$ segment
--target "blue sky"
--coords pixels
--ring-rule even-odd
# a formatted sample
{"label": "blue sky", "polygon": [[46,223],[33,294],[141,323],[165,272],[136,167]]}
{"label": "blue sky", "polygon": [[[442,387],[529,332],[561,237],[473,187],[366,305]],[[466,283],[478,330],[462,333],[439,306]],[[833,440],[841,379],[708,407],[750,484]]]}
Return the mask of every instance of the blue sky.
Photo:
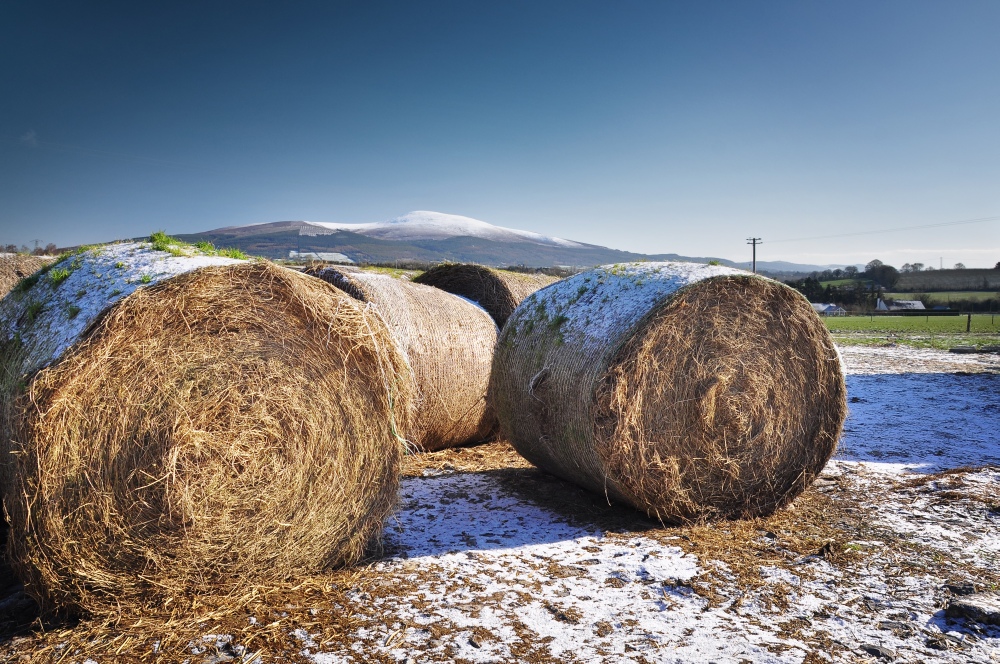
{"label": "blue sky", "polygon": [[[237,224],[295,219],[359,222],[383,220],[420,208],[470,216],[492,223],[628,250],[748,259],[747,236],[763,237],[757,258],[815,263],[916,262],[992,267],[1000,256],[1000,2],[932,2],[380,2],[271,3],[221,0],[204,3],[92,3],[7,0],[0,9],[0,242],[75,244],[142,235],[159,228],[178,234]],[[989,221],[866,235],[856,233],[974,219]]]}

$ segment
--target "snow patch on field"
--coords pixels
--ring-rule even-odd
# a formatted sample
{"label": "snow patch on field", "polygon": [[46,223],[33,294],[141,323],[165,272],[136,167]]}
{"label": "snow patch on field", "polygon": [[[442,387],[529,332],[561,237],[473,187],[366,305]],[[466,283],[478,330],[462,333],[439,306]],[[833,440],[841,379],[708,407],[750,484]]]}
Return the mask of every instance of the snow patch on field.
{"label": "snow patch on field", "polygon": [[837,458],[859,462],[876,471],[896,474],[904,472],[932,472],[964,466],[1000,465],[1000,374],[983,372],[966,375],[937,373],[866,374],[854,373],[847,376],[849,413]]}
{"label": "snow patch on field", "polygon": [[[395,579],[400,592],[373,598],[358,592],[353,599],[367,609],[356,614],[365,625],[356,632],[353,653],[336,653],[358,663],[377,651],[401,661],[418,651],[422,661],[522,662],[524,639],[532,643],[539,660],[583,662],[674,662],[707,661],[800,662],[821,643],[834,642],[852,652],[873,644],[902,655],[905,661],[950,662],[988,662],[1000,645],[1000,632],[976,636],[944,619],[939,611],[942,579],[927,575],[904,575],[889,561],[871,566],[859,577],[848,577],[824,559],[802,559],[787,567],[761,566],[761,574],[787,604],[772,607],[766,596],[754,597],[735,585],[723,591],[729,596],[722,606],[713,607],[688,584],[706,571],[701,562],[678,547],[636,534],[615,534],[569,525],[547,510],[511,494],[493,480],[472,474],[451,473],[405,480],[399,518],[386,535],[395,554],[374,567],[380,578]],[[968,547],[972,540],[990,546],[996,524],[982,523],[947,545]],[[854,489],[868,489],[871,476],[858,477],[854,463],[840,462],[835,472],[850,478]],[[926,640],[953,643],[959,652],[949,653],[925,647]],[[882,506],[898,516],[903,505],[888,503]],[[878,551],[877,544],[864,542],[856,545]],[[792,624],[799,635],[788,636]],[[852,655],[836,661],[857,661]]]}
{"label": "snow patch on field", "polygon": [[[952,560],[1000,574],[1000,518],[975,498],[1000,495],[1000,417],[1000,376],[986,372],[954,374],[908,373],[910,348],[875,354],[845,352],[851,413],[840,453],[819,478],[826,490],[842,492],[871,513],[861,519],[872,528],[853,541],[836,545],[860,554],[866,562],[848,572],[819,555],[794,557],[783,563],[759,565],[765,591],[744,588],[723,562],[686,553],[665,530],[656,539],[639,532],[608,532],[567,519],[489,474],[433,471],[403,481],[401,508],[386,533],[388,556],[373,569],[396,592],[353,595],[359,626],[350,649],[309,655],[316,661],[366,661],[379,654],[402,662],[412,655],[417,661],[728,662],[876,661],[879,653],[902,662],[995,662],[1000,660],[1000,629],[951,621],[942,613],[948,596],[934,560],[900,560],[894,540],[940,552]],[[730,580],[717,589],[722,601],[711,602],[699,592],[699,580],[709,576]],[[912,357],[917,364],[950,360],[947,354],[918,352]],[[984,466],[983,470],[961,470],[962,466]]]}
{"label": "snow patch on field", "polygon": [[977,354],[958,354],[931,349],[902,348],[894,345],[878,346],[868,346],[851,345],[838,347],[845,363],[845,373],[869,375],[904,373],[911,374],[930,374],[964,372],[1000,371],[1000,355],[983,353]]}

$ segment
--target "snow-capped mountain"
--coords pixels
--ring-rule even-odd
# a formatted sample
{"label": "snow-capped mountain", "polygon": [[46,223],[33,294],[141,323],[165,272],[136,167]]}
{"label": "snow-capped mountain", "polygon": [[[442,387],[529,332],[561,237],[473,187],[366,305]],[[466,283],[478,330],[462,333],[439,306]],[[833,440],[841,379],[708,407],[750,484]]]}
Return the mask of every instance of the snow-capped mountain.
{"label": "snow-capped mountain", "polygon": [[521,242],[564,247],[583,247],[580,243],[527,231],[502,227],[468,217],[431,211],[415,211],[386,221],[365,223],[303,221],[298,233],[307,236],[327,235],[339,231],[347,231],[370,237],[396,241],[439,240],[457,237],[474,237],[500,242]]}
{"label": "snow-capped mountain", "polygon": [[549,266],[554,265],[592,265],[636,259],[639,255],[523,230],[503,227],[465,216],[429,211],[415,211],[386,221],[362,223],[307,221],[285,221],[232,226],[195,234],[179,236],[188,241],[208,241],[223,247],[236,247],[250,254],[276,258],[299,258],[306,256],[371,263],[404,261],[437,262],[446,260],[497,265]]}
{"label": "snow-capped mountain", "polygon": [[[637,260],[678,260],[700,262],[719,260],[722,264],[737,265],[731,261],[709,257],[691,257],[674,254],[640,254],[548,236],[534,232],[498,226],[469,217],[430,211],[415,211],[386,221],[362,223],[301,221],[270,222],[227,227],[205,232],[178,236],[187,241],[209,241],[220,247],[236,247],[249,254],[271,258],[300,259],[308,257],[341,262],[386,263],[405,261],[432,263],[443,261],[472,262],[488,265],[546,267],[555,265],[586,266]],[[821,267],[780,263],[767,264],[759,260],[758,267],[762,269],[810,271]]]}

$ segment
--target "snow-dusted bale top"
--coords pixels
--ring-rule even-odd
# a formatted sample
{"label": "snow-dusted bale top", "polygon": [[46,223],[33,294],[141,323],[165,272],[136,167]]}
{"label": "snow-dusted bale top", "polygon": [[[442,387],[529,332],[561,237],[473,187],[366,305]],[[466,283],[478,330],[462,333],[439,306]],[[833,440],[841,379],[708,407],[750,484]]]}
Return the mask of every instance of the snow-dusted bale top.
{"label": "snow-dusted bale top", "polygon": [[395,502],[403,444],[394,432],[406,426],[412,400],[405,363],[381,320],[331,285],[263,261],[238,261],[167,243],[165,252],[138,243],[99,247],[65,259],[3,301],[0,351],[7,361],[0,389],[2,491],[11,529],[11,562],[29,589],[45,606],[100,612],[129,603],[157,603],[196,587],[205,592],[237,592],[242,584],[268,582],[358,560]]}
{"label": "snow-dusted bale top", "polygon": [[550,285],[525,299],[504,326],[495,357],[490,391],[503,432],[523,456],[544,469],[669,522],[765,514],[790,501],[808,485],[833,453],[846,411],[844,381],[838,355],[821,320],[802,296],[782,284],[725,267],[682,263],[640,263],[605,266]]}
{"label": "snow-dusted bale top", "polygon": [[370,306],[386,323],[399,348],[407,358],[412,371],[418,398],[412,426],[405,435],[418,448],[429,451],[442,449],[485,438],[495,429],[496,419],[492,409],[487,407],[486,394],[498,330],[486,311],[469,301],[441,290],[380,274],[340,268],[322,268],[311,273]]}
{"label": "snow-dusted bale top", "polygon": [[25,355],[20,372],[29,373],[49,364],[60,356],[79,339],[101,314],[137,289],[201,267],[237,263],[234,259],[207,254],[193,247],[177,246],[173,250],[181,256],[165,251],[155,251],[149,243],[135,242],[105,245],[87,249],[48,265],[46,270],[38,275],[37,281],[23,290],[16,289],[0,302],[0,341],[8,341],[17,337]]}

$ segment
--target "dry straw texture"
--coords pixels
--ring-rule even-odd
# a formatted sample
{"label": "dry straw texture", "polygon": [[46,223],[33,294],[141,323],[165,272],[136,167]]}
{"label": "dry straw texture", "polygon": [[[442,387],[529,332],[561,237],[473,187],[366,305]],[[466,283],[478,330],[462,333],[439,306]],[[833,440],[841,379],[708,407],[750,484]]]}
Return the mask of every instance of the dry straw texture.
{"label": "dry straw texture", "polygon": [[312,269],[310,273],[336,286],[358,300],[367,303],[383,319],[412,368],[418,399],[412,427],[406,432],[408,440],[423,451],[438,450],[485,439],[495,427],[496,419],[493,410],[487,407],[486,394],[498,330],[486,312],[469,302],[443,291],[386,275],[339,268]]}
{"label": "dry straw texture", "polygon": [[518,305],[529,295],[541,288],[558,281],[557,277],[539,273],[524,273],[495,269],[473,264],[442,264],[427,271],[413,280],[417,283],[426,284],[466,298],[478,303],[487,311],[501,329]]}
{"label": "dry straw texture", "polygon": [[6,295],[22,279],[29,276],[52,261],[52,257],[45,257],[9,253],[0,255],[0,297]]}
{"label": "dry straw texture", "polygon": [[[360,559],[395,502],[402,447],[394,428],[407,425],[406,367],[381,322],[331,286],[266,262],[209,266],[138,289],[106,311],[67,352],[33,376],[8,373],[3,396],[3,496],[11,527],[11,562],[44,606],[102,613],[123,602],[161,603],[183,591],[235,592],[249,584],[279,580]],[[3,347],[9,359],[26,358],[10,338]],[[91,255],[78,269],[83,272],[100,259]]]}
{"label": "dry straw texture", "polygon": [[816,476],[833,453],[846,412],[844,379],[836,350],[824,326],[807,301],[791,289],[776,282],[726,268],[673,263],[610,266],[575,276],[525,299],[503,330],[495,359],[491,391],[503,432],[527,459],[549,471],[669,523],[766,515],[796,497]]}

